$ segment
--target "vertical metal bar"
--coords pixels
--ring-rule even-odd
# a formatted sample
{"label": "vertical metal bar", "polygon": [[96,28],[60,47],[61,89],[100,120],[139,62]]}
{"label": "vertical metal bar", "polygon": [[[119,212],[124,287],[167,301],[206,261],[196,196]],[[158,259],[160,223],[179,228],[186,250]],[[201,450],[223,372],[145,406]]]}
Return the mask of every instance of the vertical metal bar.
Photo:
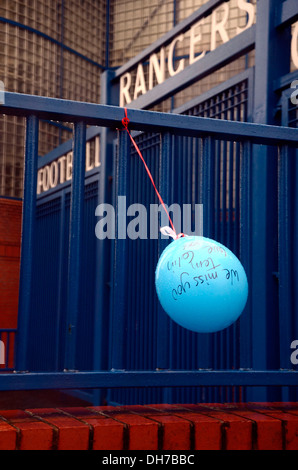
{"label": "vertical metal bar", "polygon": [[[144,309],[142,309],[142,303],[144,284],[139,283],[140,289],[134,296],[135,304],[133,310],[134,317],[130,327],[132,331],[132,338],[135,343],[135,354],[132,363],[136,369],[144,368],[144,358],[142,354],[142,343],[141,336],[142,326],[144,318]],[[131,172],[134,183],[134,196],[136,196],[133,201],[141,202],[143,186],[140,183],[145,176],[143,171],[142,163],[137,156],[138,160],[134,166],[133,171]],[[134,246],[133,255],[136,268],[136,277],[132,281],[133,283],[135,279],[144,279],[142,271],[143,267],[139,265],[137,253],[141,253],[142,248],[140,242],[142,241],[138,239],[133,242]],[[143,148],[142,152],[145,153]]]}
{"label": "vertical metal bar", "polygon": [[[281,146],[279,155],[278,196],[278,212],[279,216],[278,225],[278,236],[279,240],[278,247],[278,274],[277,272],[279,287],[279,336],[280,358],[280,367],[283,369],[291,368],[289,349],[293,338],[295,293],[294,286],[294,274],[293,251],[291,247],[296,244],[293,237],[294,229],[295,206],[293,197],[294,193],[295,181],[293,177],[295,173],[295,161],[292,151],[286,146]],[[284,401],[290,400],[288,387],[282,390],[282,397]]]}
{"label": "vertical metal bar", "polygon": [[254,97],[254,85],[255,79],[254,81],[255,76],[254,75],[255,71],[255,67],[251,67],[248,71],[247,95],[247,104],[244,110],[244,112],[243,121],[248,122],[253,122]]}
{"label": "vertical metal bar", "polygon": [[232,251],[234,250],[233,225],[234,216],[233,215],[233,179],[234,157],[235,159],[234,153],[234,149],[233,142],[229,142],[228,149],[228,164],[229,170],[228,193],[228,231],[227,238],[229,246]]}
{"label": "vertical metal bar", "polygon": [[[279,189],[278,227],[279,245],[279,261],[277,277],[279,284],[280,338],[280,366],[283,368],[290,368],[294,366],[290,363],[289,346],[294,338],[297,338],[298,326],[297,320],[298,316],[297,311],[298,307],[297,300],[298,285],[297,276],[295,272],[297,264],[297,252],[295,240],[297,240],[297,225],[298,221],[297,212],[298,205],[295,201],[295,191],[298,186],[291,182],[291,177],[295,183],[295,174],[298,170],[297,159],[297,151],[281,146],[279,158],[279,175],[278,179]],[[281,100],[281,125],[285,126],[289,126],[289,96],[287,92],[283,92]],[[282,389],[282,401],[293,401],[296,399],[295,394],[295,390],[288,387]],[[292,244],[294,245],[292,253],[289,248]]]}
{"label": "vertical metal bar", "polygon": [[[215,203],[214,180],[215,175],[214,170],[215,160],[214,162],[215,148],[215,143],[214,139],[210,137],[203,138],[202,147],[202,181],[201,200],[203,207],[204,237],[210,238],[214,238],[214,213]],[[220,343],[221,333],[214,335],[209,335],[205,338],[201,338],[201,345],[205,350],[204,357],[205,355],[205,367],[212,367],[216,366],[216,359],[215,355],[217,346],[220,351]],[[212,396],[218,393],[218,388],[213,388],[207,392]],[[224,356],[220,353],[220,359]],[[220,368],[222,365],[220,360],[220,362]]]}
{"label": "vertical metal bar", "polygon": [[249,295],[245,309],[240,318],[239,323],[239,332],[240,340],[239,351],[240,357],[238,366],[244,369],[249,369],[253,367],[252,352],[253,345],[252,340],[252,335],[251,288],[251,232],[252,228],[251,213],[251,167],[252,145],[248,142],[241,145],[239,168],[240,172],[239,198],[240,212],[240,246],[239,248],[240,258],[247,275],[249,288]]}
{"label": "vertical metal bar", "polygon": [[221,151],[222,167],[221,196],[222,215],[221,234],[221,241],[225,246],[227,243],[227,237],[226,239],[227,231],[227,207],[226,203],[227,195],[227,147],[228,143],[222,140],[221,145]]}
{"label": "vertical metal bar", "polygon": [[[128,238],[126,243],[127,261],[129,258],[130,281],[127,290],[127,306],[126,313],[127,317],[126,352],[127,361],[125,365],[127,369],[136,369],[138,368],[137,364],[140,359],[138,350],[138,336],[135,327],[137,321],[136,317],[138,313],[137,303],[138,303],[140,295],[139,288],[134,291],[133,292],[132,283],[140,279],[140,267],[137,256],[135,256],[135,247],[137,240],[132,241]],[[139,181],[138,170],[140,173],[140,162],[132,147],[132,152],[130,157],[130,161],[128,181],[133,181],[136,183],[129,188],[129,200],[126,202],[128,207],[132,201],[136,201],[136,194],[138,194],[138,189]],[[135,391],[131,391],[127,390],[127,393],[130,394],[132,398]]]}
{"label": "vertical metal bar", "polygon": [[[114,290],[115,260],[115,240],[111,240],[110,260],[107,264],[109,271],[109,290],[108,295],[103,295],[102,292],[97,292],[95,298],[94,341],[94,370],[102,370],[101,357],[106,364],[104,368],[109,369],[112,359],[112,349],[111,345],[112,335],[112,327]],[[118,140],[114,140],[112,145],[113,177],[113,183],[111,194],[111,203],[115,210],[116,208],[117,192],[117,173],[116,173],[118,154]],[[114,400],[114,395],[118,391],[111,389],[104,392],[106,401],[110,403]],[[96,256],[98,257],[101,252],[105,253],[104,248],[100,249],[102,242],[97,244]],[[97,278],[99,281],[99,286],[101,286],[102,273],[97,272]],[[106,309],[102,307],[102,299],[108,297],[108,302],[106,303],[106,298],[103,307],[106,305]],[[106,331],[104,331],[104,319],[106,323]],[[100,263],[97,271],[99,271]]]}
{"label": "vertical metal bar", "polygon": [[[168,316],[164,311],[158,302],[157,335],[157,363],[156,365],[158,369],[168,369],[170,366],[170,341],[172,333],[172,329],[173,325],[170,324],[170,320]],[[166,133],[161,136],[161,148],[159,166],[159,174],[160,180],[159,187],[159,191],[165,204],[170,205],[169,203],[171,191],[169,174],[171,174],[170,167],[171,169],[172,145],[172,137],[170,133]],[[169,243],[169,240],[163,239],[159,236],[159,247],[158,245],[159,256]],[[163,399],[171,403],[171,390],[166,388],[163,391]]]}
{"label": "vertical metal bar", "polygon": [[[278,288],[272,272],[276,271],[277,255],[276,239],[271,235],[277,232],[277,199],[276,176],[277,170],[275,149],[265,146],[255,145],[252,157],[252,178],[254,183],[252,187],[252,253],[251,290],[253,333],[252,356],[254,369],[263,369],[279,367],[278,349],[271,348],[278,340]],[[263,0],[258,2],[257,8],[258,14],[256,27],[254,109],[253,119],[255,123],[270,124],[276,124],[276,116],[277,96],[273,88],[274,80],[289,72],[290,62],[290,50],[291,36],[289,28],[279,29],[275,28],[276,16],[279,2],[272,0]],[[272,399],[279,399],[275,390],[259,387],[251,398],[256,401]]]}
{"label": "vertical metal bar", "polygon": [[[215,204],[214,181],[214,167],[215,143],[214,139],[210,137],[207,137],[202,140],[202,145],[200,163],[200,172],[201,176],[200,185],[200,203],[203,204],[203,221],[204,225],[203,236],[207,238],[214,238],[214,210]],[[214,367],[216,363],[216,348],[215,343],[217,340],[218,335],[210,335],[202,336],[201,334],[199,341],[199,346],[201,357],[201,363],[200,367],[207,368]],[[206,391],[207,395],[206,400],[210,399],[214,392],[218,392],[214,388],[210,389],[207,386]]]}
{"label": "vertical metal bar", "polygon": [[63,190],[61,194],[60,201],[60,223],[59,227],[60,231],[59,244],[59,262],[58,285],[58,290],[57,294],[58,302],[57,300],[58,309],[57,316],[56,339],[56,343],[55,364],[56,370],[58,370],[60,361],[59,354],[61,346],[61,340],[60,336],[61,330],[61,322],[62,312],[63,304],[62,306],[63,298],[63,280],[65,275],[64,266],[65,266],[64,259],[65,255],[64,251],[65,235],[65,190]]}
{"label": "vertical metal bar", "polygon": [[127,132],[119,132],[119,147],[117,167],[116,216],[116,235],[114,251],[114,265],[112,310],[110,332],[111,330],[111,360],[110,367],[115,370],[120,370],[125,368],[125,354],[127,310],[127,269],[128,269],[126,233],[122,233],[126,227],[126,208],[122,206],[123,200],[119,200],[119,196],[127,196],[130,186],[130,141]]}
{"label": "vertical metal bar", "polygon": [[203,186],[202,190],[203,190],[202,196],[203,210],[204,232],[204,237],[208,237],[210,238],[214,237],[214,209],[215,205],[214,190],[214,165],[215,143],[214,139],[210,137],[203,138]]}
{"label": "vertical metal bar", "polygon": [[[223,150],[222,152],[223,164],[222,187],[222,206],[223,210],[222,214],[223,218],[223,231],[224,237],[222,242],[230,248],[231,248],[230,241],[230,208],[231,182],[230,178],[231,164],[231,142],[222,141]],[[217,337],[220,338],[221,350],[221,369],[225,369],[229,367],[230,351],[230,346],[232,343],[232,338],[230,338],[231,328],[228,328],[218,333]],[[227,120],[231,119],[230,101],[232,92],[230,88],[224,95],[223,106],[223,119]],[[229,392],[229,387],[221,387],[221,401],[225,401]]]}
{"label": "vertical metal bar", "polygon": [[278,226],[279,236],[279,270],[278,274],[279,282],[280,323],[280,348],[281,360],[280,364],[281,368],[289,368],[289,346],[291,342],[291,333],[292,329],[291,320],[292,303],[293,299],[292,286],[292,272],[291,268],[292,258],[292,253],[290,248],[292,244],[292,233],[291,226],[293,221],[291,218],[291,167],[291,160],[287,146],[280,147],[279,164],[279,198],[278,202],[279,222]]}
{"label": "vertical metal bar", "polygon": [[[233,173],[233,179],[232,177],[233,185],[232,208],[233,240],[233,249],[236,256],[240,257],[240,189],[240,157],[241,143],[233,143],[234,156]],[[232,363],[231,368],[238,369],[240,366],[240,322],[236,322],[233,326],[233,342]],[[244,83],[239,85],[237,89],[239,93],[235,110],[235,118],[238,122],[245,117],[241,118],[241,110],[247,107],[247,104],[244,99],[244,91],[246,87],[246,80]],[[239,393],[239,387],[233,389],[235,394],[234,400],[238,402],[240,398]]]}
{"label": "vertical metal bar", "polygon": [[79,332],[77,330],[78,318],[80,310],[81,275],[82,253],[82,242],[84,218],[85,155],[86,151],[86,125],[83,121],[74,124],[74,130],[72,178],[72,190],[71,195],[70,218],[69,245],[67,305],[67,328],[65,350],[65,369],[70,370],[74,370],[76,361],[76,346],[78,339]]}
{"label": "vertical metal bar", "polygon": [[[144,271],[144,289],[143,304],[145,308],[142,309],[147,313],[143,320],[142,331],[143,352],[144,356],[143,364],[143,368],[146,369],[152,368],[152,339],[151,318],[153,314],[152,310],[150,307],[150,299],[152,296],[146,286],[153,285],[153,280],[150,279],[151,270],[149,269],[151,259],[150,254],[151,240],[149,235],[149,240],[144,245],[144,241],[141,241],[142,251],[142,256],[144,256],[145,266]],[[151,185],[149,180],[148,183],[143,189],[142,195],[148,209],[150,206],[149,200],[151,200],[150,195]],[[148,157],[150,152],[150,160],[148,159],[149,164],[152,169],[151,173],[153,173],[154,158],[156,149],[155,143],[153,143],[151,148],[148,153]],[[147,237],[148,235],[148,230],[149,224],[148,211],[147,213]]]}
{"label": "vertical metal bar", "polygon": [[[208,182],[205,177],[206,171],[205,167],[206,167],[208,160],[208,151],[206,155],[206,145],[204,139],[196,139],[197,161],[197,193],[198,203],[203,205],[203,237],[209,237],[209,225],[205,225],[209,222],[207,217],[208,215],[208,207],[205,198],[205,194],[207,190]],[[200,335],[198,339],[197,353],[198,355],[198,368],[210,368],[212,365],[212,340],[210,335]],[[209,393],[208,387],[203,387],[201,395],[203,401],[208,401]]]}
{"label": "vertical metal bar", "polygon": [[[111,258],[113,240],[107,239],[101,240],[96,240],[95,256],[97,261],[95,275],[95,285],[96,287],[94,305],[94,333],[93,370],[106,370],[109,365],[109,333],[109,316],[110,302],[112,291],[112,268],[113,264]],[[115,209],[115,201],[112,201],[113,187],[115,179],[113,173],[113,164],[115,152],[116,132],[111,129],[103,127],[100,134],[100,165],[98,179],[98,204],[108,204],[113,203]],[[101,76],[101,104],[117,104],[118,97],[115,88],[110,84],[115,72],[109,70],[104,72]],[[101,391],[94,391],[93,398],[93,404],[101,404],[106,397],[106,390]]]}
{"label": "vertical metal bar", "polygon": [[23,202],[22,225],[21,253],[20,272],[19,295],[18,320],[18,330],[16,348],[16,368],[19,370],[26,370],[27,366],[27,350],[29,338],[29,328],[31,304],[32,292],[32,277],[34,248],[35,226],[36,220],[35,216],[36,204],[37,178],[38,142],[38,136],[39,122],[37,117],[32,115],[27,118],[26,129],[25,155],[24,174],[24,193]]}
{"label": "vertical metal bar", "polygon": [[237,256],[239,256],[240,245],[240,189],[239,191],[240,185],[240,158],[241,144],[237,143],[235,145],[235,164],[234,173],[235,177],[234,184],[234,205],[233,203],[234,219],[233,223],[234,225],[234,232],[233,236],[234,240],[234,249]]}
{"label": "vertical metal bar", "polygon": [[[271,315],[270,308],[270,300],[266,292],[270,292],[272,296],[272,287],[269,282],[269,276],[272,275],[272,262],[268,256],[271,239],[268,245],[268,228],[270,224],[269,215],[267,211],[268,205],[268,183],[269,149],[256,146],[253,153],[252,166],[254,185],[252,189],[253,193],[252,198],[252,212],[253,216],[252,223],[253,248],[252,255],[252,305],[253,327],[253,365],[256,369],[260,368],[265,369],[268,367],[268,354],[269,348],[268,342],[272,343],[273,338],[270,338],[270,333],[268,327],[268,315]],[[267,1],[260,5],[260,13],[264,21],[262,38],[266,42],[261,46],[261,33],[260,28],[257,28],[257,40],[256,54],[257,64],[256,62],[255,104],[254,121],[266,123],[272,121],[271,112],[268,95],[269,69],[268,62],[262,66],[262,72],[263,78],[260,77],[261,70],[260,63],[260,46],[264,49],[266,56],[265,60],[269,60],[268,48],[270,21],[269,8],[269,2]],[[257,399],[268,400],[268,391],[265,389],[257,389]],[[262,90],[262,100],[259,94]]]}
{"label": "vertical metal bar", "polygon": [[[170,323],[168,315],[163,310],[158,303],[157,337],[157,369],[165,369],[169,368],[169,342],[170,338],[169,334],[170,328]],[[171,135],[168,133],[162,135],[159,168],[160,180],[159,191],[165,203],[169,205],[169,197],[170,191],[168,174],[170,174],[170,161],[172,149],[171,142]],[[160,237],[159,238],[159,247],[158,245],[159,256],[169,243],[169,241]]]}
{"label": "vertical metal bar", "polygon": [[[295,295],[294,300],[294,326],[293,335],[294,339],[298,338],[298,248],[297,243],[294,243],[293,261],[294,271],[293,276],[294,274],[294,291]],[[294,240],[298,240],[298,186],[296,183],[294,190],[294,208],[295,206],[294,215],[294,230],[293,237],[294,235]],[[295,181],[298,181],[298,150],[296,149],[294,154],[295,158]],[[296,400],[298,400],[298,391],[296,388]],[[296,370],[298,369],[298,365],[296,365]]]}
{"label": "vertical metal bar", "polygon": [[[234,227],[236,223],[235,208],[235,179],[237,179],[235,172],[236,161],[237,157],[234,143],[230,141],[230,172],[229,176],[230,181],[229,186],[229,216],[230,238],[230,246],[234,254],[238,255],[236,240],[234,234],[238,232],[234,230]],[[235,363],[238,356],[238,352],[237,348],[239,335],[238,334],[238,322],[236,322],[227,330],[228,339],[227,339],[229,351],[229,361],[227,367],[230,369],[237,367]],[[232,402],[235,391],[234,388],[229,388],[230,400]],[[239,225],[238,228],[239,231]]]}
{"label": "vertical metal bar", "polygon": [[220,180],[221,176],[220,174],[221,164],[220,160],[221,156],[220,151],[220,142],[216,140],[215,145],[215,152],[214,156],[215,160],[214,167],[215,172],[214,175],[214,188],[215,196],[214,200],[215,204],[214,213],[214,238],[218,240],[220,233],[220,225],[221,227],[220,220],[221,209],[220,198]]}
{"label": "vertical metal bar", "polygon": [[[251,160],[252,148],[249,143],[237,144],[237,154],[239,151],[239,172],[236,172],[236,178],[239,173],[239,184],[236,194],[236,199],[239,209],[239,219],[237,225],[239,227],[238,244],[238,255],[245,269],[248,278],[249,290],[249,294],[247,304],[245,310],[240,318],[239,325],[239,348],[238,367],[245,368],[252,368],[252,333],[251,310],[251,262],[250,258],[251,254],[251,176]],[[254,85],[254,70],[250,69],[248,77],[247,89],[248,97],[243,120],[249,122],[253,121]],[[241,400],[244,401],[248,400],[247,388],[244,387],[239,390]]]}

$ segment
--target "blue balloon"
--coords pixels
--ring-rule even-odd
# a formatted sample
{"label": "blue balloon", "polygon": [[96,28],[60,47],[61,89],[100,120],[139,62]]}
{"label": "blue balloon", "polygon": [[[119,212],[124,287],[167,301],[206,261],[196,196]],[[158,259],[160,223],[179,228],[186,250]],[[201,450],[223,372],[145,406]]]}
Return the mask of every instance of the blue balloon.
{"label": "blue balloon", "polygon": [[157,264],[155,276],[155,282],[157,294],[162,307],[172,320],[181,326],[192,331],[202,333],[210,333],[219,331],[228,327],[238,319],[246,305],[248,294],[248,284],[245,271],[239,260],[228,248],[213,240],[204,237],[194,236],[188,236],[172,241],[162,253]]}

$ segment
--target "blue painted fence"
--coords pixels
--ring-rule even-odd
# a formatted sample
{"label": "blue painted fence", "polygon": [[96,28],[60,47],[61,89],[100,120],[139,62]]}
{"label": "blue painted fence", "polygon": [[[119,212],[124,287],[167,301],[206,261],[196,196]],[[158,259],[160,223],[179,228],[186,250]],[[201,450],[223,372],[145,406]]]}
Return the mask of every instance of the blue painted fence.
{"label": "blue painted fence", "polygon": [[[256,59],[255,66],[168,114],[128,108],[129,125],[166,204],[204,204],[204,235],[222,242],[240,258],[247,272],[250,290],[246,309],[237,322],[226,330],[213,334],[198,334],[187,331],[172,322],[158,303],[154,283],[154,272],[160,253],[169,241],[135,239],[98,240],[95,235],[96,207],[102,203],[110,203],[117,209],[118,196],[125,196],[127,205],[138,203],[148,207],[158,201],[144,168],[126,133],[121,130],[124,111],[116,105],[117,83],[121,74],[138,62],[132,61],[118,71],[106,71],[103,75],[101,105],[6,93],[2,113],[26,116],[25,181],[19,311],[15,373],[0,374],[0,389],[53,389],[78,390],[94,403],[210,402],[226,401],[297,400],[298,381],[297,366],[292,360],[291,343],[298,338],[298,263],[297,240],[298,236],[297,147],[297,106],[292,102],[290,86],[298,74],[290,71],[281,59],[289,45],[289,27],[298,17],[297,6],[294,1],[261,0],[258,4],[258,22],[234,40],[206,56],[204,73],[211,72],[228,60],[255,48]],[[37,196],[36,170],[73,148],[72,180]],[[38,124],[40,119],[73,123],[73,139],[42,159],[38,159]],[[100,134],[100,166],[85,174],[86,140]],[[138,101],[137,106],[147,108],[167,97],[170,90],[164,85]],[[201,76],[199,61],[187,74],[187,86]],[[209,9],[222,2],[210,0],[194,17],[194,22]],[[172,92],[180,90],[182,82],[178,75],[171,80]],[[272,68],[269,44],[275,49],[278,66]],[[136,60],[146,59],[151,48]]]}
{"label": "blue painted fence", "polygon": [[[261,281],[252,274],[263,267],[255,259],[261,248],[258,244],[263,235],[254,231],[252,161],[269,147],[276,149],[276,155],[272,157],[279,172],[280,186],[275,200],[279,231],[266,241],[267,248],[276,242],[279,249],[276,258],[285,271],[268,272],[276,284],[276,290],[270,296],[279,296],[292,287],[277,280],[296,272],[295,244],[281,246],[275,237],[286,236],[288,220],[295,224],[296,211],[287,218],[282,206],[287,202],[281,184],[289,171],[289,163],[297,170],[297,129],[137,110],[129,110],[130,128],[141,131],[136,138],[165,201],[182,203],[197,202],[204,204],[204,233],[229,245],[241,259],[247,272],[250,286],[250,301],[239,321],[221,333],[202,335],[188,332],[173,324],[159,306],[154,289],[154,271],[160,251],[168,240],[98,240],[95,236],[95,209],[99,199],[98,185],[109,183],[108,175],[101,172],[86,178],[83,169],[86,125],[110,126],[118,137],[115,155],[115,173],[110,192],[111,201],[118,195],[127,195],[127,202],[154,203],[154,192],[138,158],[133,153],[125,133],[120,131],[123,109],[111,106],[69,102],[45,98],[6,93],[5,112],[27,116],[26,157],[19,320],[16,369],[28,373],[2,374],[0,378],[1,389],[24,388],[96,389],[111,403],[118,402],[244,400],[252,397],[251,385],[260,393],[264,386],[291,386],[286,393],[295,395],[298,377],[290,359],[290,341],[297,332],[291,325],[296,321],[295,308],[287,304],[297,298],[295,290],[283,301],[279,312],[253,311],[251,297]],[[36,189],[38,120],[46,115],[50,119],[74,122],[74,167],[79,164],[77,178],[73,177],[71,186],[36,200]],[[273,367],[257,368],[254,360],[262,331],[256,331],[255,314],[270,318],[270,329],[275,339],[266,351]],[[97,278],[102,260],[96,257],[102,248],[110,252],[103,277]],[[109,306],[105,311],[99,309],[105,289]],[[233,167],[236,174],[235,179],[227,169]],[[275,398],[281,387],[271,389]]]}

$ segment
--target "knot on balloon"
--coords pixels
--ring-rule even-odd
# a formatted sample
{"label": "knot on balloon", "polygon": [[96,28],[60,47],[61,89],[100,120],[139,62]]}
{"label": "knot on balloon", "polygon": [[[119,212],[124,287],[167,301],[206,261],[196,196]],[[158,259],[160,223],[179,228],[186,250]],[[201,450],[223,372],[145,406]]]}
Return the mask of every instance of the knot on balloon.
{"label": "knot on balloon", "polygon": [[165,227],[160,228],[160,232],[164,235],[172,237],[175,241],[176,240],[182,237],[185,237],[186,235],[182,233],[180,233],[177,235],[175,231],[171,228],[169,226],[165,226]]}

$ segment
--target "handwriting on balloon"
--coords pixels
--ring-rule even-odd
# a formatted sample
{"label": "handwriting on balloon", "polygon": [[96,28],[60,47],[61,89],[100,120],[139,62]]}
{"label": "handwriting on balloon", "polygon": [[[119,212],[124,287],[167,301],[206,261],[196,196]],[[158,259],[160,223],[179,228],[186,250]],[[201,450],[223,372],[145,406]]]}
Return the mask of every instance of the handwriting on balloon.
{"label": "handwriting on balloon", "polygon": [[[178,298],[189,291],[192,287],[195,288],[203,284],[207,284],[208,286],[214,281],[218,279],[219,277],[218,271],[207,272],[211,270],[207,270],[204,274],[193,276],[189,273],[185,271],[180,274],[180,282],[176,287],[172,289],[172,296],[174,300],[178,300]],[[237,270],[231,269],[230,270],[225,268],[221,271],[226,271],[225,278],[231,281],[231,285],[234,285],[234,281],[239,282],[239,274]]]}
{"label": "handwriting on balloon", "polygon": [[190,284],[188,281],[184,281],[183,277],[188,276],[189,278],[189,273],[185,272],[183,272],[180,276],[180,284],[178,284],[178,286],[172,290],[172,295],[175,301],[176,300],[177,300],[179,295],[180,296],[187,291],[186,290],[186,289],[190,289]]}
{"label": "handwriting on balloon", "polygon": [[215,245],[206,245],[201,249],[206,249],[210,255],[212,253],[222,254],[226,257],[227,255],[226,250],[222,247]]}
{"label": "handwriting on balloon", "polygon": [[217,265],[216,266],[212,257],[208,257],[205,259],[198,261],[195,260],[195,255],[194,251],[190,250],[189,250],[182,254],[183,255],[172,261],[167,263],[167,267],[169,271],[171,271],[175,272],[175,268],[181,268],[183,264],[184,265],[190,265],[192,269],[202,269],[206,268],[209,272],[209,270],[214,270],[220,266],[220,264]]}
{"label": "handwriting on balloon", "polygon": [[239,282],[239,275],[237,271],[238,270],[230,269],[232,270],[227,269],[223,269],[223,271],[226,271],[226,279],[231,279],[231,285],[233,285],[235,279],[236,280]]}
{"label": "handwriting on balloon", "polygon": [[217,279],[218,277],[217,271],[214,272],[205,274],[204,275],[196,276],[192,279],[196,282],[196,288],[199,284],[203,284],[205,281],[209,286],[209,281],[212,280]]}
{"label": "handwriting on balloon", "polygon": [[[206,249],[209,255],[210,254],[214,253],[219,254],[223,254],[226,258],[227,254],[227,253],[224,247],[216,245],[211,244],[207,244],[203,246],[202,245],[201,249]],[[183,249],[184,250],[188,251],[190,249],[194,247],[200,247],[202,243],[201,241],[192,241],[184,244]]]}

